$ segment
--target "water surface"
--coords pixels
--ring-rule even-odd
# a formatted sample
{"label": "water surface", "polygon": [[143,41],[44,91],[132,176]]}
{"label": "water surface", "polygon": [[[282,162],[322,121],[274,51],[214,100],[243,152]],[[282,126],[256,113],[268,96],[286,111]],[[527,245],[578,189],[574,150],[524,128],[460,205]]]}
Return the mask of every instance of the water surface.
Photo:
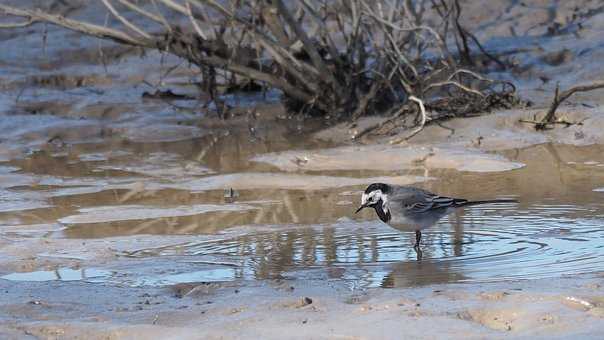
{"label": "water surface", "polygon": [[[2,167],[12,180],[3,182],[1,201],[7,208],[0,212],[0,226],[9,226],[13,236],[19,225],[57,224],[61,226],[44,237],[61,238],[96,239],[134,235],[192,235],[192,241],[159,248],[139,249],[133,252],[116,252],[117,257],[142,262],[141,269],[111,269],[94,279],[135,285],[165,285],[181,282],[251,281],[271,279],[331,280],[355,287],[400,287],[452,282],[467,282],[556,277],[604,270],[604,218],[603,193],[593,190],[604,186],[604,151],[600,146],[580,147],[544,145],[504,153],[511,160],[526,164],[525,168],[504,172],[478,173],[418,168],[401,171],[318,171],[297,173],[303,178],[304,188],[291,187],[292,177],[266,165],[249,161],[254,155],[296,148],[318,149],[326,144],[305,144],[304,139],[283,130],[274,139],[252,138],[244,133],[234,134],[222,143],[210,143],[213,137],[184,141],[153,143],[82,143],[61,152],[42,151],[5,162]],[[445,218],[436,226],[423,233],[423,260],[417,261],[411,233],[400,233],[379,222],[371,211],[353,214],[365,184],[354,184],[356,180],[369,177],[404,178],[434,192],[473,199],[516,197],[520,203],[469,207]],[[37,280],[41,277],[55,277],[60,271],[8,274],[2,278],[13,280]],[[205,178],[212,178],[213,187],[199,186]],[[83,273],[73,277],[84,279]]]}

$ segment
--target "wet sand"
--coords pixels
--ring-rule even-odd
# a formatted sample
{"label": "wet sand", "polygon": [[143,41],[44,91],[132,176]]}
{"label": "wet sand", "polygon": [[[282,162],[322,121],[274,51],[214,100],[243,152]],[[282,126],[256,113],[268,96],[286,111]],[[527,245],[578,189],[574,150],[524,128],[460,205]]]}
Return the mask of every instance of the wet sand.
{"label": "wet sand", "polygon": [[[600,64],[604,13],[596,0],[556,5],[511,2],[470,2],[467,23],[491,51],[505,51],[510,45],[525,48],[512,54],[520,64],[516,74],[492,76],[513,77],[523,95],[535,103],[534,108],[496,112],[480,117],[448,120],[442,126],[432,125],[403,145],[388,145],[392,135],[350,140],[356,129],[345,123],[316,133],[316,121],[286,117],[276,94],[228,97],[228,103],[241,107],[226,124],[191,100],[170,102],[142,99],[142,92],[154,90],[141,81],[193,95],[195,73],[182,64],[163,79],[155,79],[180,61],[151,52],[142,60],[137,52],[103,42],[108,70],[97,60],[98,42],[49,26],[47,51],[41,55],[39,30],[0,31],[0,46],[21,46],[1,49],[0,56],[0,267],[0,338],[284,338],[466,338],[597,338],[604,332],[603,257],[604,247],[604,139],[604,102],[598,93],[580,94],[558,109],[563,118],[580,124],[539,133],[517,120],[541,115],[558,80],[562,87],[603,76]],[[376,181],[417,185],[442,194],[476,199],[518,198],[519,204],[470,208],[450,216],[424,234],[424,259],[418,262],[412,249],[412,235],[393,231],[368,212],[352,214],[364,185]],[[549,36],[547,28],[557,23],[569,32]],[[254,106],[259,114],[251,119],[246,111]],[[574,12],[581,21],[581,28],[571,19]]]}
{"label": "wet sand", "polygon": [[13,283],[1,280],[3,318],[0,334],[4,338],[82,338],[95,339],[118,338],[177,338],[181,339],[250,338],[280,339],[284,337],[305,339],[376,338],[392,339],[403,338],[417,339],[446,337],[471,339],[508,337],[555,338],[597,338],[602,331],[601,319],[604,314],[604,298],[601,292],[601,275],[553,280],[538,280],[476,284],[447,284],[401,289],[374,289],[355,291],[332,281],[322,284],[291,280],[265,281],[253,285],[185,284],[169,288],[127,288],[111,285],[74,282],[56,283]]}

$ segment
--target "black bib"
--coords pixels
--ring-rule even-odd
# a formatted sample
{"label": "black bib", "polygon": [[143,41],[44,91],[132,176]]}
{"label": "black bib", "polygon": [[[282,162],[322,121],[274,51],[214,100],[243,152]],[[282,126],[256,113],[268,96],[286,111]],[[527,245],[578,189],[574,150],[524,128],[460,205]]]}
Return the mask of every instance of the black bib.
{"label": "black bib", "polygon": [[387,223],[390,221],[391,217],[390,211],[386,212],[383,209],[383,201],[380,199],[373,207],[381,221]]}

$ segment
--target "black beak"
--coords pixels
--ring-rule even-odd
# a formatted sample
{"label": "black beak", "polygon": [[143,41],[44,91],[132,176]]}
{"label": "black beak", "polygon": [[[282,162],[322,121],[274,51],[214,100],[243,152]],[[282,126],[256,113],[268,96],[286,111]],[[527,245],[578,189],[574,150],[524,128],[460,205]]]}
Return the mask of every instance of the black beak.
{"label": "black beak", "polygon": [[355,214],[357,213],[368,206],[367,204],[363,204],[365,205],[361,205],[355,212]]}

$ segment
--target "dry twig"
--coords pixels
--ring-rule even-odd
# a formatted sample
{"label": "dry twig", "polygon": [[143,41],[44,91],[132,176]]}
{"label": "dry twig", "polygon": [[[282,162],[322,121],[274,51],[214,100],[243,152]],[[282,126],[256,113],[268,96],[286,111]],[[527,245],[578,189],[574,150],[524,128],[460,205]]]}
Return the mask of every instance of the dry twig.
{"label": "dry twig", "polygon": [[419,105],[420,122],[418,125],[409,135],[397,138],[390,141],[390,144],[399,144],[411,138],[419,133],[424,127],[426,123],[427,119],[426,109],[422,100],[411,95],[408,99],[415,102]]}
{"label": "dry twig", "polygon": [[559,91],[559,85],[556,86],[555,93],[554,97],[550,106],[546,114],[541,121],[535,124],[535,130],[542,130],[547,129],[548,125],[552,124],[557,123],[555,115],[556,110],[562,102],[566,100],[576,92],[585,92],[594,90],[604,88],[604,81],[599,81],[591,84],[574,86],[567,90],[561,93]]}

